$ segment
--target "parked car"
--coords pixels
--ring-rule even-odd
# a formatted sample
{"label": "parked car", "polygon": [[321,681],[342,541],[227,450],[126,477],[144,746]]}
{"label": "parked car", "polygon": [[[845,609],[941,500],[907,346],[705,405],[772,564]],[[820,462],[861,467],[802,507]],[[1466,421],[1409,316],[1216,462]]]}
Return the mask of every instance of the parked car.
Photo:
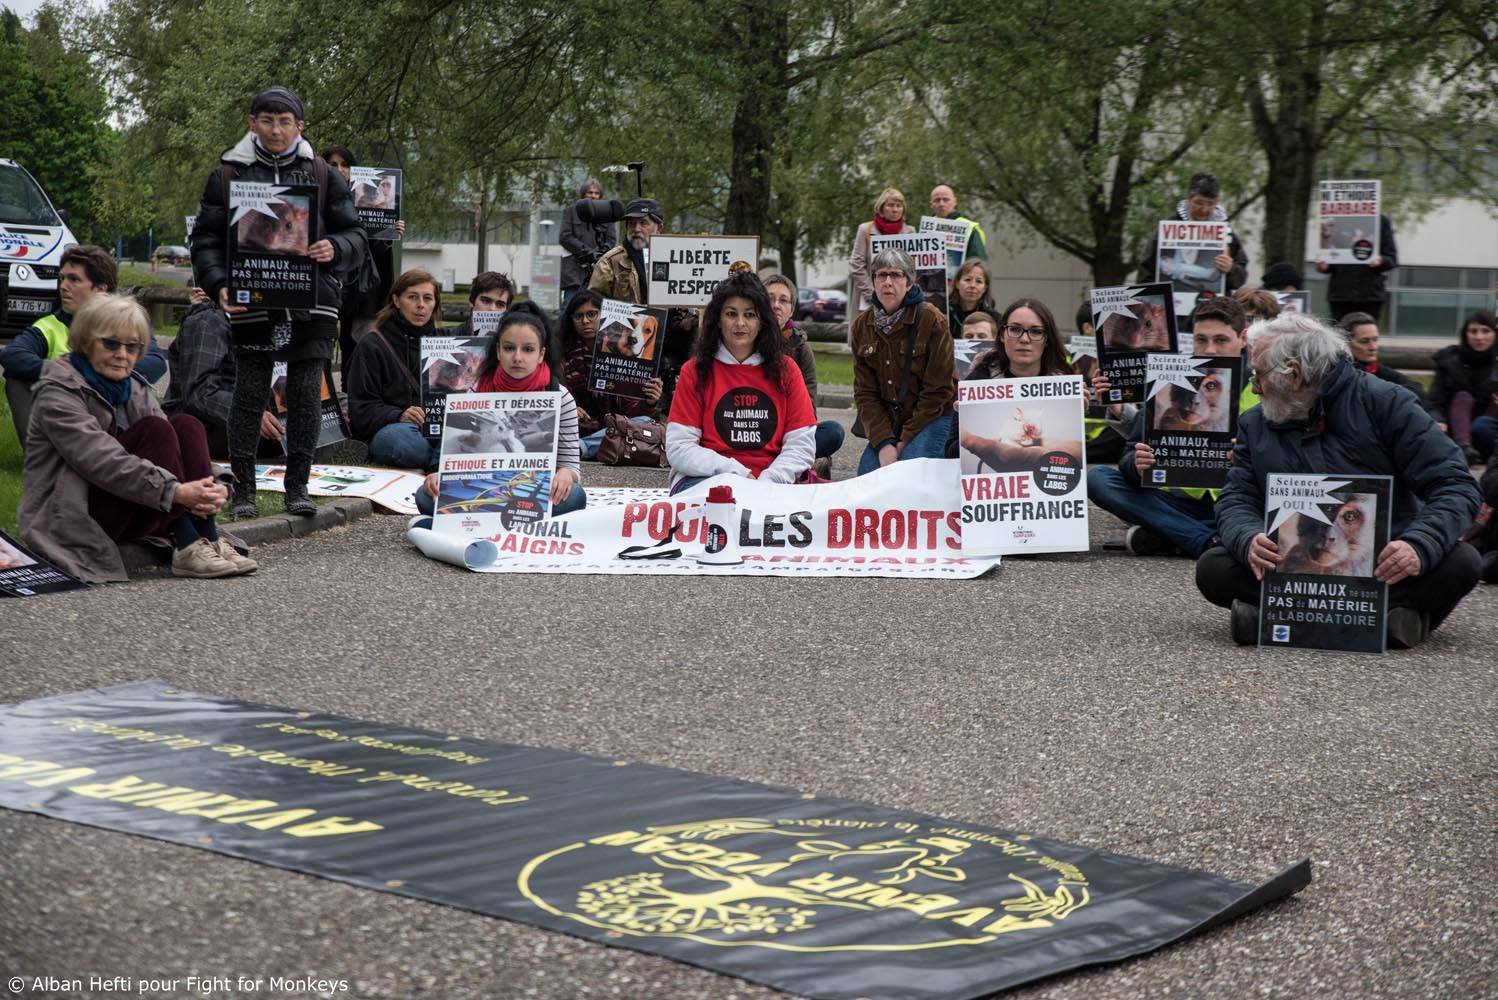
{"label": "parked car", "polygon": [[32,176],[20,165],[9,159],[0,158],[0,288],[5,294],[5,301],[0,304],[0,342],[5,341],[55,308],[57,301],[58,262],[64,250],[77,242],[66,223],[65,213],[58,212]]}
{"label": "parked car", "polygon": [[190,265],[191,259],[189,247],[177,245],[162,245],[155,249],[153,256],[158,263],[170,266],[185,266]]}
{"label": "parked car", "polygon": [[801,288],[798,292],[798,301],[794,316],[798,320],[809,320],[815,322],[837,322],[845,320],[847,311],[847,298],[842,292],[831,289]]}

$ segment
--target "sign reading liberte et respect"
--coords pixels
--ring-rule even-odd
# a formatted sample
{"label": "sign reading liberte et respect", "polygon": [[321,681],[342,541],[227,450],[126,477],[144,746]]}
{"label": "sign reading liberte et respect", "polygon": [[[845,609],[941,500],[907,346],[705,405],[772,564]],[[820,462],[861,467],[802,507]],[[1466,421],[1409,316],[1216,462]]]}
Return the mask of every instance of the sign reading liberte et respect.
{"label": "sign reading liberte et respect", "polygon": [[736,267],[754,273],[757,268],[759,242],[758,237],[697,235],[658,235],[651,238],[649,250],[649,281],[648,301],[650,306],[694,308],[707,305],[715,288]]}

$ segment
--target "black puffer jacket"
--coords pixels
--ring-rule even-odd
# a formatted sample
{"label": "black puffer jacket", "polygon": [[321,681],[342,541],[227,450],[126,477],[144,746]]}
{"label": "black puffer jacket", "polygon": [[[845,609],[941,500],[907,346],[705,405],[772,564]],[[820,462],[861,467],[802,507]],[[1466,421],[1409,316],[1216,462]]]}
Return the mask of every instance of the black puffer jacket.
{"label": "black puffer jacket", "polygon": [[1430,402],[1444,414],[1457,393],[1465,391],[1474,397],[1477,414],[1482,413],[1498,389],[1494,379],[1494,362],[1498,348],[1491,347],[1485,352],[1474,352],[1463,344],[1449,346],[1437,352],[1432,359],[1434,372],[1429,394]]}
{"label": "black puffer jacket", "polygon": [[[239,143],[224,152],[208,177],[191,236],[191,250],[195,279],[215,303],[228,278],[227,262],[229,218],[221,168],[226,165],[234,167],[234,180],[318,186],[319,168],[315,168],[313,148],[302,138],[292,154],[274,159],[255,144],[249,132]],[[333,262],[319,266],[318,308],[314,311],[336,319],[342,296],[342,278],[357,274],[368,245],[345,180],[338,171],[327,168],[327,195],[308,241],[314,243],[326,237],[336,250]],[[294,321],[308,318],[306,311],[292,311]]]}
{"label": "black puffer jacket", "polygon": [[420,378],[421,371],[420,336],[436,335],[439,331],[431,324],[421,328],[413,327],[398,316],[393,316],[359,340],[351,359],[345,384],[351,430],[354,437],[367,443],[381,428],[398,421],[408,407],[421,405]]}
{"label": "black puffer jacket", "polygon": [[1274,425],[1265,418],[1262,404],[1241,415],[1228,482],[1215,507],[1222,544],[1245,566],[1250,540],[1265,529],[1264,497],[1268,473],[1393,476],[1392,539],[1407,541],[1419,554],[1423,573],[1437,564],[1454,546],[1476,516],[1481,502],[1478,488],[1457,445],[1444,435],[1411,393],[1391,383],[1365,377],[1349,362],[1343,361],[1323,379],[1310,420]]}
{"label": "black puffer jacket", "polygon": [[1380,233],[1379,256],[1381,260],[1378,267],[1369,267],[1364,263],[1332,265],[1329,269],[1328,301],[1333,302],[1347,302],[1358,303],[1381,302],[1386,301],[1385,274],[1398,266],[1398,251],[1392,226],[1387,216],[1380,215]]}

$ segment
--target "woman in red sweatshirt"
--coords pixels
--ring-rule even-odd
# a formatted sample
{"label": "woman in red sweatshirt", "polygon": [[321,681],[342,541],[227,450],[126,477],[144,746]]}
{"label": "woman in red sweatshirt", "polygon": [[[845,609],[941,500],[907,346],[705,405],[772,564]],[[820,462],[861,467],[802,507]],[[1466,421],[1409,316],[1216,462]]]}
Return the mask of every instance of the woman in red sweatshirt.
{"label": "woman in red sweatshirt", "polygon": [[783,341],[764,285],[754,273],[736,272],[719,284],[706,308],[691,359],[683,366],[670,411],[665,447],[672,470],[672,492],[680,492],[711,476],[729,474],[789,484],[806,478],[815,456],[815,411],[796,363],[785,355]]}

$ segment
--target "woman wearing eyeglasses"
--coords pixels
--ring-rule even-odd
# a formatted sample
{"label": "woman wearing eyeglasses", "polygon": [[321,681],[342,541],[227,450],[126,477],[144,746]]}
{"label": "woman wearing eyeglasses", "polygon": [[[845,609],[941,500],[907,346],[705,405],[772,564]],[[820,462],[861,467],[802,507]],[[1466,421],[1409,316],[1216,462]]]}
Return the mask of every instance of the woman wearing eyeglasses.
{"label": "woman wearing eyeglasses", "polygon": [[70,352],[48,363],[36,387],[27,444],[19,519],[20,533],[37,555],[77,578],[94,583],[128,580],[117,543],[164,534],[173,543],[172,573],[180,577],[211,578],[253,572],[257,563],[239,554],[217,530],[215,516],[227,501],[227,488],[215,482],[203,426],[197,418],[183,414],[167,419],[145,379],[134,370],[148,342],[149,322],[143,309],[132,297],[101,293],[91,297],[75,317],[68,338]]}
{"label": "woman wearing eyeglasses", "polygon": [[[1002,314],[999,333],[993,348],[977,358],[965,380],[976,380],[1078,374],[1077,368],[1068,360],[1066,348],[1053,315],[1043,302],[1030,298],[1021,298],[1010,304]],[[957,419],[953,419],[946,446],[946,456],[958,457]]]}

